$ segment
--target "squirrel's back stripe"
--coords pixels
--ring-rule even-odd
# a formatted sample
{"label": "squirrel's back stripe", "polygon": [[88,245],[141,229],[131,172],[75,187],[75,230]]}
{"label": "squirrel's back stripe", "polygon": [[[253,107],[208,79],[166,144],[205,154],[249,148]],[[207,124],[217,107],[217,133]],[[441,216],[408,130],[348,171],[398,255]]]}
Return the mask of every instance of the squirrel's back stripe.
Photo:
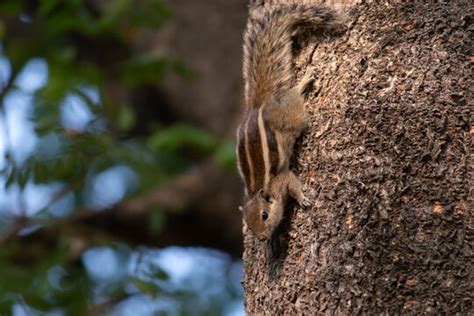
{"label": "squirrel's back stripe", "polygon": [[245,142],[246,143],[245,129],[246,131],[246,120],[240,124],[238,129],[237,136],[237,145],[236,149],[237,159],[237,164],[238,170],[241,176],[245,183],[245,189],[247,193],[247,187],[251,184],[249,183],[251,176],[251,171],[247,157]]}
{"label": "squirrel's back stripe", "polygon": [[245,183],[247,193],[251,195],[257,192],[262,188],[266,189],[272,176],[276,176],[284,164],[283,149],[281,145],[281,137],[278,132],[272,131],[267,124],[262,108],[256,110],[252,110],[248,113],[246,118],[239,127],[237,135],[237,145],[236,149],[237,155],[237,160],[239,172]]}
{"label": "squirrel's back stripe", "polygon": [[278,142],[276,137],[276,133],[269,128],[268,127],[264,130],[266,130],[266,137],[268,146],[270,170],[269,171],[271,176],[275,176],[277,175],[279,170],[280,170],[280,160],[281,160],[283,156],[283,152],[280,150]]}
{"label": "squirrel's back stripe", "polygon": [[263,162],[264,167],[262,171],[263,171],[263,188],[266,188],[268,183],[269,183],[270,171],[270,155],[267,137],[267,130],[269,129],[266,129],[263,117],[263,111],[264,107],[261,107],[258,112],[258,128],[262,146],[261,146]]}
{"label": "squirrel's back stripe", "polygon": [[264,158],[262,153],[262,149],[263,145],[259,127],[258,122],[259,111],[254,110],[249,113],[245,131],[246,131],[246,142],[245,144],[248,150],[246,150],[247,158],[249,162],[249,167],[251,171],[250,176],[249,186],[248,188],[250,192],[248,193],[255,193],[264,186],[265,172],[265,163]]}

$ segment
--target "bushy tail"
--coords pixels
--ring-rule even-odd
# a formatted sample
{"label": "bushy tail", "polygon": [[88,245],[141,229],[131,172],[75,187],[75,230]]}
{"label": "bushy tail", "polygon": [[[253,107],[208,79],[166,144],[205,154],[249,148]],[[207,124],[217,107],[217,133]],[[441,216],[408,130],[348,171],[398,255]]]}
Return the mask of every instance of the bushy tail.
{"label": "bushy tail", "polygon": [[302,3],[300,4],[274,4],[270,6],[263,5],[254,7],[248,20],[246,31],[244,35],[243,73],[245,84],[245,100],[249,107],[259,107],[276,91],[284,91],[291,88],[293,78],[291,45],[291,36],[298,26],[308,27],[324,32],[340,29],[341,24],[335,11],[326,7],[314,4]]}

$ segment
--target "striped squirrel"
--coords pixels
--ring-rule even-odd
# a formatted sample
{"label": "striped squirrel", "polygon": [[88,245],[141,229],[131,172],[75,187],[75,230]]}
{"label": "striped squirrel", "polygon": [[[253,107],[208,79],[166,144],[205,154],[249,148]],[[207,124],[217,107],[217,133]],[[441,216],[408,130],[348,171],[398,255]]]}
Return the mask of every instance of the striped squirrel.
{"label": "striped squirrel", "polygon": [[290,197],[303,207],[309,207],[312,203],[303,195],[301,182],[289,168],[290,159],[295,141],[306,125],[304,102],[305,91],[314,81],[314,70],[309,68],[299,84],[295,85],[292,62],[292,37],[297,30],[302,27],[327,31],[337,29],[340,25],[335,12],[328,8],[314,4],[302,3],[300,4],[286,4],[263,5],[256,7],[250,14],[244,36],[243,54],[244,99],[246,106],[244,118],[238,128],[236,149],[238,170],[245,184],[244,207],[239,207],[249,228],[261,240],[266,240],[271,236],[283,217],[284,209]]}

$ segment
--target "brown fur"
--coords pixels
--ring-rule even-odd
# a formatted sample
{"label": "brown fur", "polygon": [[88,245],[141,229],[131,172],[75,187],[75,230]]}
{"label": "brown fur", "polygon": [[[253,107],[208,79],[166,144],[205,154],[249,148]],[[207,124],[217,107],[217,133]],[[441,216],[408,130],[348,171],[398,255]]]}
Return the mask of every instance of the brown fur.
{"label": "brown fur", "polygon": [[245,85],[245,100],[247,107],[260,107],[271,98],[278,98],[292,87],[294,78],[292,68],[291,37],[298,26],[308,26],[315,29],[321,29],[325,31],[339,28],[340,24],[334,12],[328,8],[313,4],[286,4],[263,5],[252,10],[244,36],[243,55],[243,74]]}
{"label": "brown fur", "polygon": [[[236,151],[239,172],[245,183],[246,200],[243,210],[245,221],[258,238],[263,239],[269,238],[282,219],[284,208],[290,196],[300,204],[309,205],[302,192],[302,186],[299,180],[289,169],[289,163],[295,141],[305,126],[304,95],[305,88],[314,81],[313,69],[308,70],[301,82],[295,86],[292,66],[291,37],[299,25],[318,29],[329,30],[339,25],[335,13],[329,9],[318,5],[304,4],[261,6],[252,10],[244,37],[243,75],[245,83],[244,94],[246,105],[245,117],[238,130]],[[262,212],[268,213],[268,219],[262,219]]]}
{"label": "brown fur", "polygon": [[[284,212],[284,208],[288,201],[288,198],[291,197],[296,200],[298,204],[306,207],[310,206],[310,202],[306,198],[302,192],[302,185],[300,181],[293,172],[288,170],[279,174],[271,179],[268,192],[261,190],[248,201],[243,210],[245,219],[248,225],[256,236],[261,240],[266,240],[271,236],[283,217]],[[268,220],[262,220],[262,212],[265,211],[269,214]]]}

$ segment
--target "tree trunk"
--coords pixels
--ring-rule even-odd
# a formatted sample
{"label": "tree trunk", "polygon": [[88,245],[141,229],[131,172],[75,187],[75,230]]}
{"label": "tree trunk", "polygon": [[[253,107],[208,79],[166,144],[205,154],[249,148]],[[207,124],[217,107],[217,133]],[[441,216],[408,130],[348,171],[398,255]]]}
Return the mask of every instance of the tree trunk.
{"label": "tree trunk", "polygon": [[336,38],[312,40],[295,56],[297,77],[302,75],[314,43],[318,43],[310,62],[317,68],[318,80],[306,106],[312,123],[295,148],[294,167],[304,184],[306,194],[313,202],[313,209],[305,211],[297,207],[290,207],[279,231],[268,243],[261,243],[245,228],[244,277],[246,314],[289,315],[345,314],[468,314],[473,312],[473,267],[472,160],[470,149],[474,126],[471,121],[472,109],[472,65],[474,61],[472,37],[473,4],[470,0],[450,1],[379,1],[354,5],[347,13],[347,32]]}

